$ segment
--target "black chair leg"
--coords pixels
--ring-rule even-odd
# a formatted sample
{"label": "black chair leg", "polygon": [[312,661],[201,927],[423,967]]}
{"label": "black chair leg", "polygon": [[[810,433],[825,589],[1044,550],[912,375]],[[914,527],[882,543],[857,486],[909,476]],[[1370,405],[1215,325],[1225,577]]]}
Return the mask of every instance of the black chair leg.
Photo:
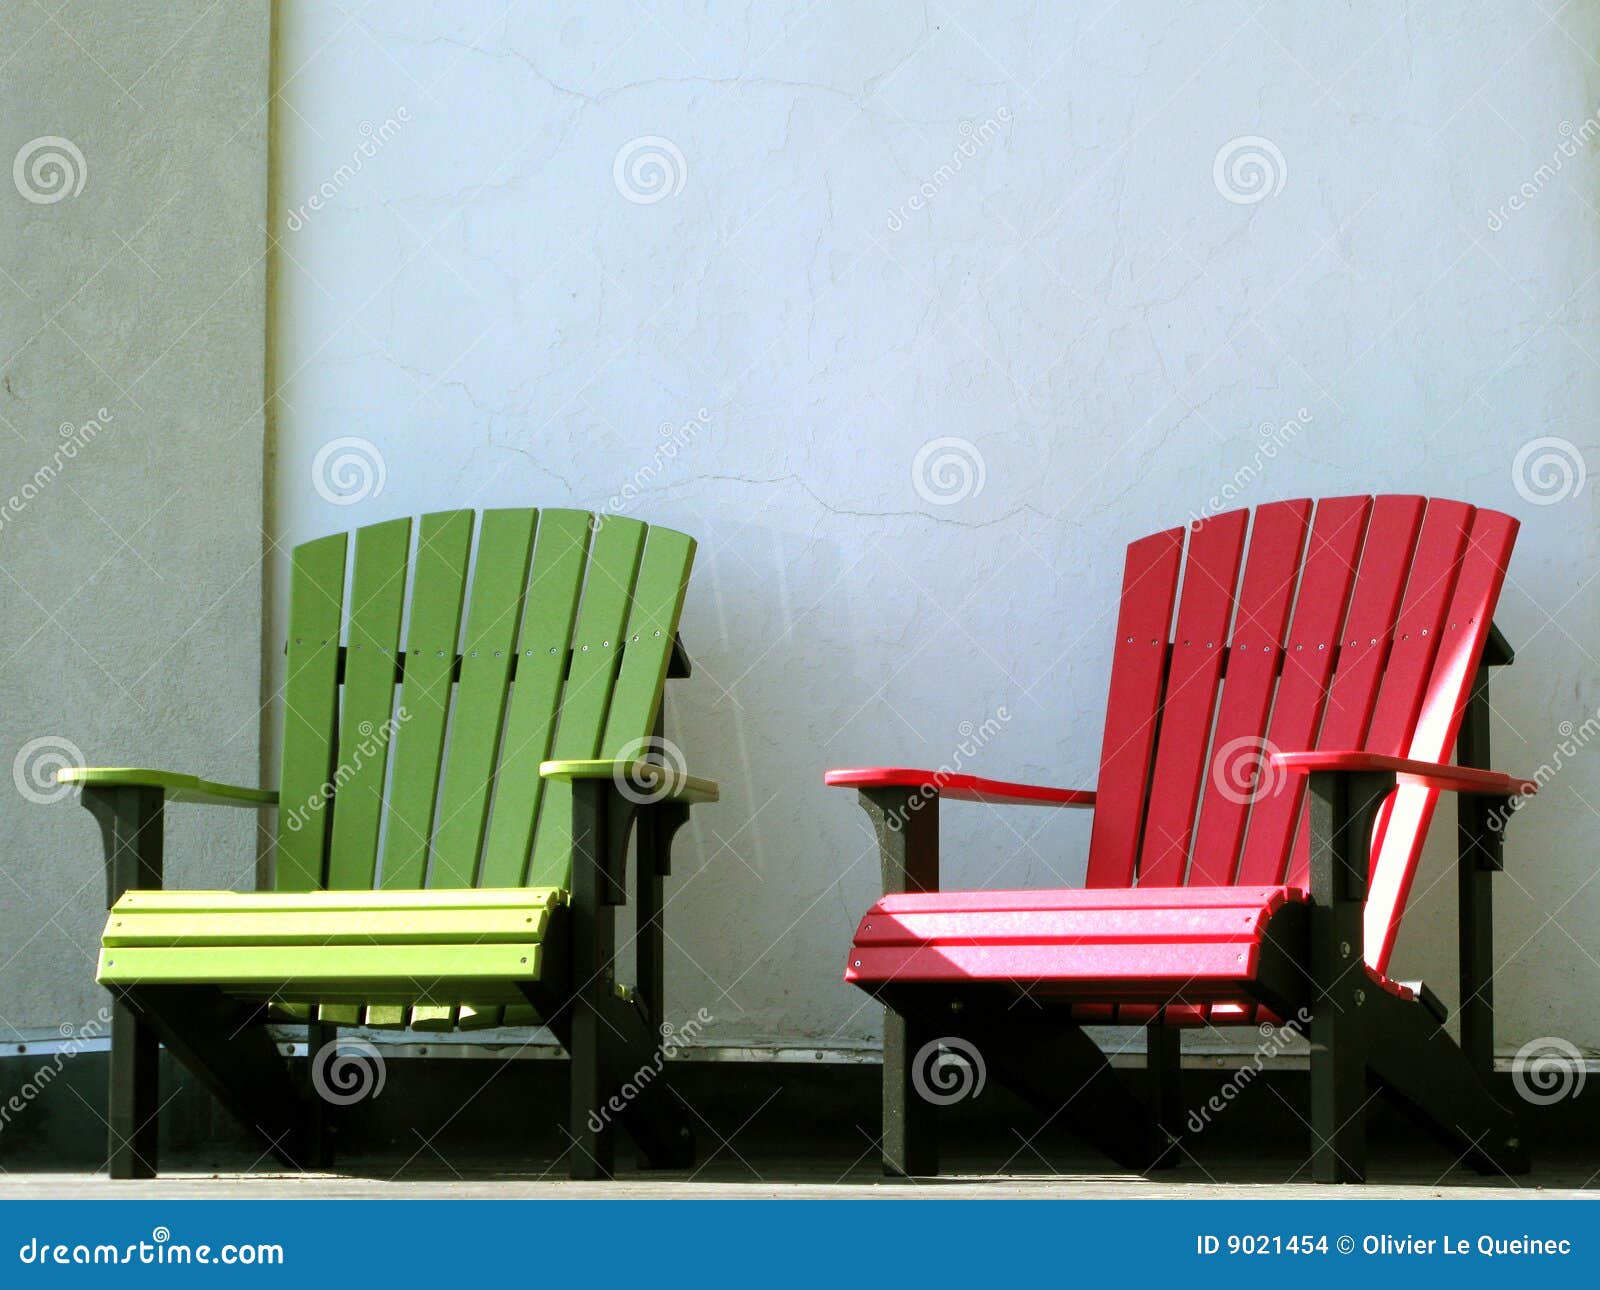
{"label": "black chair leg", "polygon": [[125,1003],[117,1002],[113,1006],[109,1095],[107,1168],[112,1179],[126,1180],[155,1178],[158,1167],[159,1110],[159,1045],[156,1035]]}

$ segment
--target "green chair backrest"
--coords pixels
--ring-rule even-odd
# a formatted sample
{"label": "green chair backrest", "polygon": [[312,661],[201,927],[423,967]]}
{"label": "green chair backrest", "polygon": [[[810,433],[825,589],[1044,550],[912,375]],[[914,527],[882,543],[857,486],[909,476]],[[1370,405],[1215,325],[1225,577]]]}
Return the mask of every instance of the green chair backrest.
{"label": "green chair backrest", "polygon": [[416,525],[407,517],[355,530],[352,567],[347,533],[296,546],[291,575],[276,871],[278,890],[570,885],[570,785],[538,777],[542,759],[632,756],[654,729],[696,542],[681,533],[628,519],[572,510],[504,509],[481,512],[465,510],[426,514]]}

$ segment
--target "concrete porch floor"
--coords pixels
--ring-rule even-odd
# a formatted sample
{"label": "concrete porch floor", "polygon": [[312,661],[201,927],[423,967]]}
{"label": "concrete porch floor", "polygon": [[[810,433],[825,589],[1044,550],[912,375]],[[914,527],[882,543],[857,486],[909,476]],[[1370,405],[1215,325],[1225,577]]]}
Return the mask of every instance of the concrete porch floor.
{"label": "concrete porch floor", "polygon": [[995,1173],[1000,1161],[978,1157],[953,1157],[942,1177],[911,1182],[884,1180],[871,1157],[855,1164],[742,1150],[738,1156],[725,1151],[695,1171],[656,1173],[626,1171],[608,1183],[575,1183],[565,1178],[563,1162],[555,1158],[506,1162],[455,1160],[445,1164],[422,1149],[410,1161],[391,1156],[341,1162],[339,1173],[292,1173],[253,1166],[249,1160],[218,1161],[214,1169],[183,1159],[156,1181],[112,1184],[104,1175],[84,1172],[9,1171],[0,1176],[0,1199],[402,1199],[425,1198],[472,1199],[764,1199],[1271,1199],[1600,1198],[1600,1162],[1587,1158],[1541,1161],[1534,1173],[1520,1179],[1485,1178],[1434,1159],[1375,1158],[1365,1185],[1320,1187],[1308,1182],[1290,1155],[1184,1166],[1150,1176],[1106,1171],[1103,1162],[1089,1158],[1032,1159],[1025,1172]]}

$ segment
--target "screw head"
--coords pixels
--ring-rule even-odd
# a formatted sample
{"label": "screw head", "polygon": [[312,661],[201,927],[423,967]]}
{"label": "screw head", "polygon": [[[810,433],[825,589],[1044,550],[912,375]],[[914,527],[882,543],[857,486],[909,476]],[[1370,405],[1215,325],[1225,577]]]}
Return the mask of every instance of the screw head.
{"label": "screw head", "polygon": [[1353,1001],[1358,1008],[1364,1004],[1365,996],[1365,992],[1361,989],[1356,989],[1353,994]]}
{"label": "screw head", "polygon": [[1344,958],[1350,957],[1352,949],[1351,944],[1347,941],[1341,941],[1339,948],[1340,955]]}

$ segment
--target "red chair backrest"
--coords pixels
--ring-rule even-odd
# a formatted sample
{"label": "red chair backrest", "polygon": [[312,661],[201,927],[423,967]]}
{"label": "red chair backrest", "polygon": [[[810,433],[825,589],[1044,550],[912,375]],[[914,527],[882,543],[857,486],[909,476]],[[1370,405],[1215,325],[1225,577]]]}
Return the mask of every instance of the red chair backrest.
{"label": "red chair backrest", "polygon": [[[1220,514],[1138,540],[1127,551],[1087,873],[1088,886],[1306,885],[1305,779],[1273,771],[1271,752],[1357,749],[1438,761],[1449,756],[1484,646],[1518,526],[1513,517],[1451,501],[1406,495],[1284,501]],[[1438,792],[1405,784],[1393,795],[1375,831],[1366,918],[1366,961],[1384,971]]]}

